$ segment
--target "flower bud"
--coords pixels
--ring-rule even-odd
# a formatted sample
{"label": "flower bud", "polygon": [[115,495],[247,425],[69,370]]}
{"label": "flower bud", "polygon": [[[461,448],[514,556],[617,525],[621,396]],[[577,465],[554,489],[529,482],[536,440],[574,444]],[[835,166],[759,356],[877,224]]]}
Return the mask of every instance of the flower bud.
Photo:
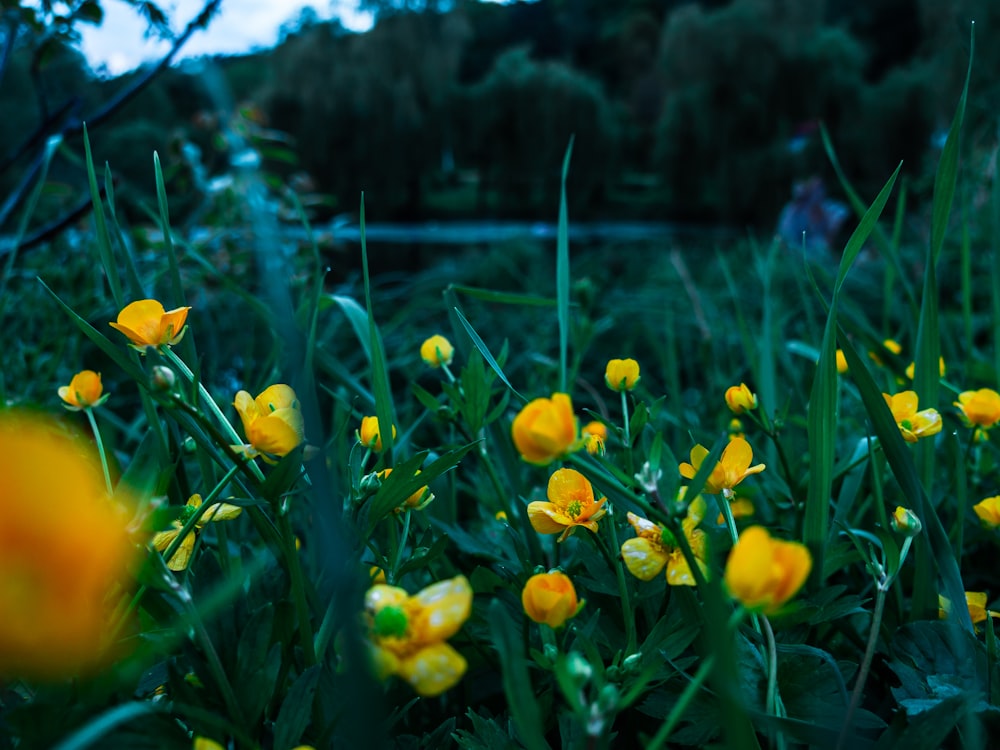
{"label": "flower bud", "polygon": [[611,390],[619,392],[632,390],[640,379],[640,371],[639,364],[633,359],[612,359],[607,363],[605,377],[606,384]]}
{"label": "flower bud", "polygon": [[161,365],[157,365],[152,368],[150,379],[151,384],[154,390],[164,392],[168,392],[174,389],[176,381],[176,376],[173,370],[168,367]]}
{"label": "flower bud", "polygon": [[522,603],[525,613],[536,622],[546,624],[553,628],[560,627],[577,613],[580,605],[572,581],[561,571],[554,570],[548,573],[537,574],[528,579],[522,592]]}
{"label": "flower bud", "polygon": [[733,386],[727,389],[725,395],[725,399],[728,407],[733,413],[738,415],[757,408],[757,398],[743,382],[738,386]]}
{"label": "flower bud", "polygon": [[919,534],[922,529],[922,523],[913,511],[901,506],[897,506],[891,518],[891,524],[894,530],[906,537],[913,537]]}

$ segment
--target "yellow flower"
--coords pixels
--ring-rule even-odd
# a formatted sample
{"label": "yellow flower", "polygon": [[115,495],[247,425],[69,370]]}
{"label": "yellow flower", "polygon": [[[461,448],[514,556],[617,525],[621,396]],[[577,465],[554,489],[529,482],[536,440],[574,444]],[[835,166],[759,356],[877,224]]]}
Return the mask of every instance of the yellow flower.
{"label": "yellow flower", "polygon": [[54,422],[14,412],[0,414],[0,581],[0,679],[59,680],[96,669],[110,660],[109,634],[117,597],[130,585],[128,572],[137,548],[129,534],[127,513],[109,499],[98,458],[85,441],[74,439]]}
{"label": "yellow flower", "polygon": [[748,608],[770,614],[776,611],[800,589],[808,576],[812,565],[811,555],[806,547],[799,543],[773,539],[764,527],[754,526],[744,530],[729,555],[724,576],[726,585],[731,595]]}
{"label": "yellow flower", "polygon": [[913,391],[905,391],[894,395],[883,394],[884,399],[901,431],[904,438],[907,442],[916,443],[920,438],[932,436],[940,432],[942,425],[941,417],[935,408],[927,409],[918,412],[918,395]]}
{"label": "yellow flower", "polygon": [[106,401],[107,395],[102,396],[103,388],[100,374],[90,370],[84,370],[74,375],[69,385],[58,387],[58,395],[65,402],[64,407],[73,411],[77,411],[98,406]]}
{"label": "yellow flower", "polygon": [[143,353],[147,347],[157,348],[174,345],[180,341],[185,331],[185,323],[190,307],[180,307],[167,312],[159,301],[147,299],[131,303],[121,310],[115,322],[109,324],[129,338],[132,347]]}
{"label": "yellow flower", "polygon": [[580,608],[575,588],[570,578],[560,571],[554,570],[547,573],[541,573],[531,576],[525,584],[522,593],[522,604],[525,612],[534,622],[547,624],[552,628],[559,628],[569,619],[576,615]]}
{"label": "yellow flower", "polygon": [[[748,476],[762,472],[765,468],[764,464],[751,466],[753,455],[751,447],[745,439],[739,437],[731,440],[724,450],[719,461],[712,471],[702,490],[708,494],[717,494],[721,492],[729,495],[736,486]],[[690,452],[691,463],[681,463],[679,469],[682,476],[688,479],[693,479],[709,452],[704,446],[698,444]]]}
{"label": "yellow flower", "polygon": [[752,410],[757,408],[757,398],[743,382],[738,386],[732,386],[728,388],[725,394],[725,399],[728,407],[734,414],[739,415],[747,411]]}
{"label": "yellow flower", "polygon": [[836,368],[838,373],[842,375],[848,373],[848,365],[843,350],[837,348],[836,353]]}
{"label": "yellow flower", "polygon": [[[986,609],[987,599],[987,594],[984,592],[970,592],[966,591],[965,595],[967,607],[973,624],[984,622],[989,617],[1000,618],[1000,613]],[[940,619],[946,619],[951,611],[951,602],[945,597],[939,595],[939,610],[938,614]]]}
{"label": "yellow flower", "polygon": [[597,454],[604,455],[608,431],[606,425],[599,421],[592,421],[583,427],[581,432],[583,439],[584,447],[589,454]]}
{"label": "yellow flower", "polygon": [[379,566],[370,566],[368,573],[369,575],[369,582],[373,584],[385,584],[387,581],[385,573]]}
{"label": "yellow flower", "polygon": [[577,448],[577,421],[574,415],[570,396],[563,393],[554,393],[551,398],[538,398],[527,404],[514,419],[512,426],[512,440],[524,460],[532,464],[547,465],[556,459]]}
{"label": "yellow flower", "polygon": [[[436,498],[426,485],[413,492],[396,510],[398,512],[406,509],[419,510],[423,510]],[[377,473],[379,479],[384,480],[390,475],[393,470],[392,468],[387,468]],[[420,474],[419,470],[415,473]]]}
{"label": "yellow flower", "polygon": [[738,418],[734,418],[729,422],[728,431],[729,440],[732,441],[738,438],[745,438],[743,423]]}
{"label": "yellow flower", "polygon": [[994,496],[985,499],[973,506],[973,510],[985,526],[992,528],[1000,527],[1000,496]]}
{"label": "yellow flower", "polygon": [[606,441],[608,436],[608,430],[606,425],[602,422],[594,420],[584,426],[581,431],[582,435],[585,436],[592,435],[598,437],[603,441]]}
{"label": "yellow flower", "polygon": [[225,750],[224,746],[213,739],[199,735],[194,737],[192,745],[192,750]]}
{"label": "yellow flower", "polygon": [[640,367],[635,359],[611,359],[606,366],[605,380],[608,387],[612,390],[619,392],[632,390],[640,379]]}
{"label": "yellow flower", "polygon": [[501,522],[506,523],[508,522],[508,518],[506,512],[501,510],[496,512],[494,517],[497,521]]}
{"label": "yellow flower", "polygon": [[425,363],[433,368],[437,368],[451,364],[454,352],[454,347],[443,335],[434,335],[425,340],[420,347],[420,354]]}
{"label": "yellow flower", "polygon": [[993,427],[1000,419],[1000,393],[992,389],[985,388],[975,391],[966,391],[959,394],[958,399],[954,404],[960,410],[962,419],[966,426],[977,426],[985,428]]}
{"label": "yellow flower", "polygon": [[[170,558],[166,562],[168,568],[174,571],[183,571],[189,566],[194,549],[196,532],[204,527],[207,523],[232,520],[242,512],[241,507],[225,503],[219,503],[214,505],[197,520],[193,532],[186,535]],[[163,554],[179,535],[184,525],[202,505],[202,498],[200,494],[194,494],[188,500],[179,519],[173,520],[171,529],[156,533],[152,540],[153,547]]]}
{"label": "yellow flower", "polygon": [[595,502],[592,484],[576,470],[563,468],[553,473],[548,482],[547,495],[549,502],[536,501],[529,504],[527,510],[528,516],[532,526],[538,533],[547,534],[562,533],[557,541],[561,542],[574,531],[577,526],[583,526],[595,534],[598,529],[597,521],[605,514],[606,509],[602,507],[606,501],[605,496]]}
{"label": "yellow flower", "polygon": [[[377,416],[367,416],[362,419],[361,427],[357,433],[357,438],[365,447],[370,448],[377,453],[383,451],[383,445],[379,428],[379,422]],[[392,435],[395,439],[397,432],[395,425],[392,425]]]}
{"label": "yellow flower", "polygon": [[[898,356],[902,350],[902,346],[896,341],[892,339],[886,339],[882,342],[882,346],[891,353]],[[873,352],[869,352],[869,356],[877,365],[881,366],[883,363],[881,359],[877,353],[872,351]]]}
{"label": "yellow flower", "polygon": [[[738,496],[729,501],[732,515],[734,519],[749,517],[754,514],[755,508],[751,500],[743,496]],[[720,512],[717,517],[716,522],[720,526],[725,523],[725,518],[724,514]]]}
{"label": "yellow flower", "polygon": [[908,537],[913,537],[920,533],[922,529],[922,523],[914,512],[902,506],[897,506],[890,520],[890,524],[896,532]]}
{"label": "yellow flower", "polygon": [[[915,371],[915,363],[911,362],[905,370],[906,377],[913,381]],[[946,373],[946,368],[943,356],[939,358],[939,373],[940,377],[944,377]]]}
{"label": "yellow flower", "polygon": [[461,679],[467,667],[466,660],[445,641],[458,631],[471,614],[472,590],[464,575],[430,585],[412,597],[401,588],[378,584],[369,589],[365,597],[365,607],[376,669],[381,680],[394,673],[409,682],[420,696],[435,696],[449,689]]}
{"label": "yellow flower", "polygon": [[250,458],[260,455],[270,463],[275,463],[271,456],[285,456],[298,446],[304,438],[304,423],[297,397],[293,389],[287,385],[276,384],[270,386],[254,399],[249,392],[242,390],[235,395],[234,404],[240,416],[248,443],[244,449]]}
{"label": "yellow flower", "polygon": [[[681,585],[694,586],[696,582],[691,570],[673,534],[667,529],[629,511],[627,518],[638,536],[627,540],[621,545],[621,554],[626,566],[633,575],[643,581],[653,580],[666,566],[666,578],[669,585],[676,586]],[[704,516],[706,509],[705,500],[699,495],[688,507],[686,516],[682,523],[682,529],[690,547],[703,573],[707,575],[706,554],[706,537],[703,531],[696,528]]]}

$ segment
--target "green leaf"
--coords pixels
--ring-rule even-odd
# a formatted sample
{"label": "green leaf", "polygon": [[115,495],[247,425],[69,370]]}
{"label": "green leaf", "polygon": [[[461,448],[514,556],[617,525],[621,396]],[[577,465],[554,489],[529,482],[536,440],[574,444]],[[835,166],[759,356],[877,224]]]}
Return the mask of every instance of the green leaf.
{"label": "green leaf", "polygon": [[567,369],[570,326],[569,310],[570,304],[570,268],[568,230],[568,216],[566,190],[566,184],[575,136],[571,136],[564,157],[561,176],[560,201],[557,235],[557,277],[556,281],[559,334],[560,374],[560,392],[568,393]]}
{"label": "green leaf", "polygon": [[527,403],[527,399],[518,392],[512,385],[482,339],[459,309],[456,306],[453,311],[468,334],[473,344],[480,352],[485,360],[511,392],[523,402]]}
{"label": "green leaf", "polygon": [[126,306],[117,267],[105,218],[103,205],[100,197],[86,123],[83,128],[85,155],[89,188],[94,211],[94,216],[97,233],[97,244],[101,259],[116,306],[120,309]]}
{"label": "green leaf", "polygon": [[281,496],[289,491],[301,475],[302,463],[305,446],[303,443],[283,457],[279,461],[268,473],[264,481],[260,486],[259,491],[262,496],[273,503],[277,503]]}
{"label": "green leaf", "polygon": [[280,708],[274,728],[274,750],[290,750],[299,745],[303,734],[311,719],[314,698],[322,667],[319,663],[305,670],[290,687]]}

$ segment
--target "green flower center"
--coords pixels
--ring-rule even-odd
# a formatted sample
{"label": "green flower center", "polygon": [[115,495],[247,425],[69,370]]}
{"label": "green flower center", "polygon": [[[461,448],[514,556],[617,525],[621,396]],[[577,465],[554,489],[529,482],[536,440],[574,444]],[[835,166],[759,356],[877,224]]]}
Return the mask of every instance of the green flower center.
{"label": "green flower center", "polygon": [[405,635],[408,623],[406,615],[402,608],[391,606],[386,606],[377,612],[374,618],[374,631],[376,636],[381,637],[397,637],[401,638]]}
{"label": "green flower center", "polygon": [[673,547],[677,547],[677,540],[674,534],[669,529],[661,527],[661,542],[666,546]]}
{"label": "green flower center", "polygon": [[578,517],[582,511],[582,503],[578,500],[574,500],[566,507],[567,514],[574,518]]}
{"label": "green flower center", "polygon": [[900,426],[904,429],[908,431],[912,431],[913,427],[911,421],[907,419],[905,419],[900,422]]}
{"label": "green flower center", "polygon": [[186,505],[182,507],[180,517],[178,519],[182,525],[186,525],[198,510],[194,506]]}

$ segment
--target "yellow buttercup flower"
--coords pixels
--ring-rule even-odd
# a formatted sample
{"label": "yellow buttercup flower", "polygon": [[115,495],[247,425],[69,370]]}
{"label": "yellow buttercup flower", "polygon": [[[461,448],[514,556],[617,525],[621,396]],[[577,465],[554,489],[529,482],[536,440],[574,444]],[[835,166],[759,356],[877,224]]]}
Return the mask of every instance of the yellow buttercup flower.
{"label": "yellow buttercup flower", "polygon": [[1000,419],[1000,393],[992,389],[985,388],[975,391],[966,391],[959,394],[958,399],[954,404],[960,410],[962,419],[966,426],[976,426],[984,428],[992,428]]}
{"label": "yellow buttercup flower", "polygon": [[[717,494],[721,492],[727,495],[731,494],[733,489],[748,476],[762,472],[765,468],[764,463],[752,466],[753,454],[749,443],[740,437],[731,440],[724,450],[719,461],[712,471],[702,490],[708,494]],[[679,469],[682,476],[688,479],[693,479],[710,451],[698,443],[690,452],[691,463],[681,463]]]}
{"label": "yellow buttercup flower", "polygon": [[[644,581],[650,581],[666,567],[666,578],[669,585],[676,586],[680,585],[695,586],[696,581],[677,541],[669,530],[629,511],[627,518],[638,536],[627,540],[621,545],[621,554],[627,568],[636,577]],[[705,575],[709,572],[706,563],[706,534],[696,527],[704,516],[707,507],[704,500],[700,495],[689,505],[685,518],[682,522],[682,529],[693,554]]]}
{"label": "yellow buttercup flower", "polygon": [[941,431],[942,423],[940,414],[933,408],[917,411],[918,403],[918,395],[913,391],[905,391],[894,395],[882,394],[904,438],[908,442],[915,443],[921,438],[933,436]]}
{"label": "yellow buttercup flower", "polygon": [[734,414],[739,415],[747,411],[752,410],[757,408],[757,398],[743,382],[738,386],[732,386],[728,388],[725,394],[725,399],[728,407]]}
{"label": "yellow buttercup flower", "polygon": [[[383,451],[383,445],[381,437],[378,418],[375,416],[367,416],[362,419],[361,425],[357,433],[357,438],[365,447],[370,448],[377,453]],[[392,435],[395,439],[397,432],[395,425],[392,425]]]}
{"label": "yellow buttercup flower", "polygon": [[632,390],[640,379],[640,367],[635,359],[611,359],[606,366],[605,380],[608,387],[612,390],[619,392]]}
{"label": "yellow buttercup flower", "polygon": [[[893,339],[886,339],[882,342],[882,346],[891,353],[898,356],[902,352],[902,347],[898,342]],[[873,351],[868,353],[871,360],[881,367],[883,363],[878,353]]]}
{"label": "yellow buttercup flower", "polygon": [[544,623],[553,628],[559,628],[569,619],[577,614],[581,606],[571,579],[560,571],[554,570],[547,573],[535,574],[528,579],[522,591],[522,606],[529,618],[538,623]]}
{"label": "yellow buttercup flower", "polygon": [[450,365],[453,359],[454,349],[453,345],[443,335],[434,335],[425,340],[420,347],[420,354],[425,363],[434,368]]}
{"label": "yellow buttercup flower", "polygon": [[103,387],[100,374],[90,370],[84,370],[74,375],[69,385],[58,387],[58,395],[65,402],[64,407],[73,411],[96,407],[107,401],[108,395],[102,395]]}
{"label": "yellow buttercup flower", "polygon": [[[987,600],[987,594],[984,592],[967,592],[965,594],[966,602],[972,623],[977,624],[985,621],[987,617],[1000,618],[1000,613],[992,611],[986,608]],[[951,602],[945,597],[939,595],[939,610],[938,614],[940,619],[945,619],[950,615],[951,609]]]}
{"label": "yellow buttercup flower", "polygon": [[192,750],[225,750],[224,746],[218,742],[210,738],[199,735],[194,737],[192,744]]}
{"label": "yellow buttercup flower", "polygon": [[248,456],[255,457],[259,455],[270,463],[274,462],[273,456],[282,457],[294,450],[304,439],[304,423],[297,397],[290,385],[276,384],[270,386],[254,399],[245,389],[238,392],[234,400],[234,405],[241,419],[248,445],[243,447]]}
{"label": "yellow buttercup flower", "polygon": [[557,541],[561,542],[579,526],[583,526],[595,534],[598,529],[597,521],[607,512],[603,506],[606,501],[605,496],[595,501],[593,488],[590,482],[578,471],[571,469],[560,469],[553,473],[548,482],[547,495],[549,502],[536,501],[529,504],[527,510],[530,523],[537,532],[543,534],[562,533]]}
{"label": "yellow buttercup flower", "polygon": [[109,499],[98,458],[88,443],[70,436],[57,423],[9,411],[0,416],[0,575],[0,679],[60,680],[101,667],[112,657],[108,637],[117,600],[130,584],[129,570],[138,549],[128,531],[128,513]]}
{"label": "yellow buttercup flower", "polygon": [[[905,370],[906,377],[913,381],[915,373],[915,363],[911,362]],[[943,378],[946,373],[946,365],[943,356],[939,358],[939,375]]]}
{"label": "yellow buttercup flower", "polygon": [[143,353],[147,347],[159,348],[176,344],[181,340],[186,330],[185,323],[190,307],[180,307],[166,312],[161,303],[151,298],[130,303],[120,311],[116,322],[109,323],[112,327],[124,334],[132,343],[129,345]]}
{"label": "yellow buttercup flower", "polygon": [[395,673],[409,682],[420,696],[435,696],[449,689],[461,679],[467,667],[466,660],[445,641],[458,631],[471,614],[472,590],[464,575],[430,585],[411,597],[404,589],[377,583],[365,595],[365,610],[376,669],[381,680]]}
{"label": "yellow buttercup flower", "polygon": [[551,398],[538,398],[527,404],[514,419],[512,426],[512,438],[516,448],[524,460],[532,464],[546,465],[578,447],[577,419],[574,415],[570,396],[563,393],[554,393]]}
{"label": "yellow buttercup flower", "polygon": [[996,528],[1000,527],[1000,496],[994,496],[985,499],[973,506],[973,510],[985,526],[992,528]]}
{"label": "yellow buttercup flower", "polygon": [[845,354],[842,349],[837,349],[835,354],[836,360],[836,368],[838,373],[842,375],[848,373],[848,366]]}
{"label": "yellow buttercup flower", "polygon": [[[214,505],[197,520],[193,532],[186,535],[170,558],[166,562],[168,568],[174,571],[184,571],[189,566],[194,549],[196,533],[208,523],[232,520],[242,513],[241,507],[225,503],[219,503]],[[171,529],[156,533],[152,540],[153,547],[159,552],[164,553],[178,536],[184,525],[202,505],[203,501],[200,494],[194,494],[188,499],[180,518],[173,521]]]}
{"label": "yellow buttercup flower", "polygon": [[730,594],[749,609],[769,614],[775,612],[799,590],[808,576],[812,565],[811,555],[803,544],[773,539],[764,527],[754,526],[744,530],[730,553],[725,570],[724,579]]}
{"label": "yellow buttercup flower", "polygon": [[[417,510],[423,510],[436,498],[426,485],[413,492],[396,510],[398,512],[406,509]],[[387,468],[377,473],[379,479],[384,480],[390,475],[393,470],[392,468]],[[418,469],[417,474],[420,473]]]}

